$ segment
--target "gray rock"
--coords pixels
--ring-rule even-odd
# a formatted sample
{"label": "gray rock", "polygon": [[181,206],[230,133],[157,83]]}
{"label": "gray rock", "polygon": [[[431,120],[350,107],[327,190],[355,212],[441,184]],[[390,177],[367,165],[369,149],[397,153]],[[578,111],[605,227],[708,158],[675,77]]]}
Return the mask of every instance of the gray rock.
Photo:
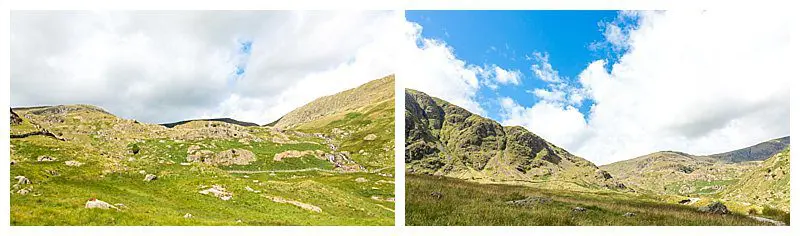
{"label": "gray rock", "polygon": [[623,215],[623,216],[628,217],[632,217],[636,216],[636,214],[631,212],[628,212]]}
{"label": "gray rock", "polygon": [[441,199],[443,196],[444,195],[440,192],[433,192],[432,191],[431,196],[437,199]]}
{"label": "gray rock", "polygon": [[377,139],[377,135],[373,134],[370,134],[366,135],[363,139],[366,141],[372,141],[376,139]]}
{"label": "gray rock", "polygon": [[27,178],[24,176],[16,176],[15,179],[17,179],[18,183],[16,184],[20,185],[31,184],[31,181]]}
{"label": "gray rock", "polygon": [[145,182],[149,182],[157,179],[157,176],[153,174],[147,174],[144,179]]}
{"label": "gray rock", "polygon": [[360,177],[354,180],[357,182],[360,183],[368,182],[368,180],[366,178]]}
{"label": "gray rock", "polygon": [[698,210],[701,212],[713,214],[721,214],[719,215],[729,214],[730,212],[725,205],[720,202],[715,202],[706,206],[700,207]]}
{"label": "gray rock", "polygon": [[31,190],[25,189],[20,189],[15,193],[22,195],[27,195],[30,191]]}
{"label": "gray rock", "polygon": [[194,216],[192,214],[188,213],[187,213],[182,217],[189,219],[187,218],[191,218]]}
{"label": "gray rock", "polygon": [[56,161],[56,158],[44,155],[43,156],[39,156],[37,159],[37,161],[42,162],[49,162]]}
{"label": "gray rock", "polygon": [[576,207],[572,209],[572,212],[586,212],[587,210],[586,208],[580,207]]}

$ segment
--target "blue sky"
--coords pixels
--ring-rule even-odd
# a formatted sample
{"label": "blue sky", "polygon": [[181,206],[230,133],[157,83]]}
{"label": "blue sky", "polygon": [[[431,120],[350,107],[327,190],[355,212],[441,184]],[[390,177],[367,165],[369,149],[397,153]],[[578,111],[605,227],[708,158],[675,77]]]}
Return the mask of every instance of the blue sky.
{"label": "blue sky", "polygon": [[[617,16],[617,11],[406,11],[406,20],[420,24],[423,28],[422,37],[441,40],[454,49],[455,56],[469,64],[482,65],[496,65],[507,70],[517,70],[522,73],[521,86],[500,86],[495,90],[483,86],[478,93],[480,105],[486,110],[489,117],[499,121],[498,114],[500,110],[497,100],[501,96],[511,97],[520,105],[528,107],[536,103],[539,99],[528,91],[538,88],[546,88],[547,84],[534,76],[530,66],[535,62],[530,59],[535,52],[549,54],[549,62],[558,72],[560,76],[565,77],[570,82],[575,82],[577,76],[591,62],[600,59],[605,59],[613,63],[614,57],[608,58],[606,53],[592,50],[590,44],[605,40],[599,22],[613,22]],[[577,107],[585,116],[592,105],[591,100],[585,100]]]}

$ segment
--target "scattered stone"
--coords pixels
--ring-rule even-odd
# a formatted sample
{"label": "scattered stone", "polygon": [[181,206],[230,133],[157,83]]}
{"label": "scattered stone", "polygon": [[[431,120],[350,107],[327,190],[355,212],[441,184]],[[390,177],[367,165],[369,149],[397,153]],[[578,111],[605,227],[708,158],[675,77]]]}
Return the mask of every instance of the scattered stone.
{"label": "scattered stone", "polygon": [[56,170],[49,170],[49,169],[45,171],[48,175],[53,176],[60,176],[60,173]]}
{"label": "scattered stone", "polygon": [[142,175],[146,174],[146,171],[145,170],[141,170],[137,173],[142,174],[144,174]]}
{"label": "scattered stone", "polygon": [[533,196],[531,197],[527,197],[523,199],[510,201],[507,201],[506,204],[522,207],[525,206],[531,206],[539,204],[543,204],[552,202],[552,200],[553,199],[544,197]]}
{"label": "scattered stone", "polygon": [[153,174],[147,174],[144,179],[145,182],[149,182],[157,179],[157,176]]}
{"label": "scattered stone", "polygon": [[373,134],[370,134],[366,135],[363,139],[366,141],[372,141],[376,139],[377,139],[377,135]]}
{"label": "scattered stone", "polygon": [[279,203],[285,203],[294,205],[304,209],[319,213],[322,212],[322,209],[316,206],[296,201],[292,200],[285,199],[280,197],[276,197],[268,196],[266,197],[269,198],[274,202]]}
{"label": "scattered stone", "polygon": [[240,219],[237,219],[236,222],[237,223],[241,223],[244,222]]}
{"label": "scattered stone", "polygon": [[19,182],[16,184],[20,185],[31,184],[31,181],[27,178],[24,176],[16,176],[15,179]]}
{"label": "scattered stone", "polygon": [[192,214],[188,213],[187,213],[182,217],[189,219],[187,218],[191,218],[194,216]]}
{"label": "scattered stone", "polygon": [[125,209],[129,208],[125,205],[121,203],[116,203],[118,204],[114,204],[115,206],[121,209]]}
{"label": "scattered stone", "polygon": [[31,192],[30,191],[28,188],[24,188],[22,189],[17,190],[17,192],[15,193],[22,195],[26,195]]}
{"label": "scattered stone", "polygon": [[49,162],[56,161],[56,158],[44,155],[43,156],[39,156],[37,159],[38,162]]}
{"label": "scattered stone", "polygon": [[103,201],[99,200],[95,198],[91,198],[86,202],[85,207],[85,208],[90,209],[96,208],[103,209],[112,209],[121,210],[115,206]]}
{"label": "scattered stone", "polygon": [[622,216],[627,217],[632,217],[636,216],[636,214],[631,212],[627,212]]}
{"label": "scattered stone", "polygon": [[211,188],[199,191],[199,193],[206,195],[211,194],[221,199],[222,200],[226,201],[231,199],[233,194],[231,192],[227,192],[225,188],[219,185],[212,185],[212,187]]}
{"label": "scattered stone", "polygon": [[706,206],[700,207],[698,210],[701,212],[713,214],[719,214],[723,215],[725,214],[729,214],[730,212],[725,205],[720,202],[715,202]]}
{"label": "scattered stone", "polygon": [[354,180],[357,182],[360,183],[368,182],[368,180],[366,178],[360,177]]}
{"label": "scattered stone", "polygon": [[587,209],[582,207],[576,207],[572,209],[572,212],[583,212],[587,211]]}
{"label": "scattered stone", "polygon": [[17,162],[18,161],[12,160],[10,161],[10,165],[15,165]]}
{"label": "scattered stone", "polygon": [[65,164],[68,166],[78,167],[83,165],[84,163],[79,162],[77,161],[71,160],[69,161],[65,161]]}
{"label": "scattered stone", "polygon": [[248,175],[244,175],[243,178],[249,178],[249,176]]}
{"label": "scattered stone", "polygon": [[432,192],[430,195],[435,198],[437,199],[441,199],[443,196],[444,195],[440,192]]}
{"label": "scattered stone", "polygon": [[250,192],[255,192],[255,190],[248,186],[246,186],[245,189],[246,190]]}
{"label": "scattered stone", "polygon": [[258,183],[261,181],[257,180],[252,180],[253,183]]}

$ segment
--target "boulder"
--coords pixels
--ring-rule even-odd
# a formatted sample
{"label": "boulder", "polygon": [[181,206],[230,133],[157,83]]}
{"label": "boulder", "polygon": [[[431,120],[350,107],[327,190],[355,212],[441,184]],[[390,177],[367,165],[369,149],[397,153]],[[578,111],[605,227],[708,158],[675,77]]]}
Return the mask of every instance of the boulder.
{"label": "boulder", "polygon": [[377,135],[373,134],[370,134],[366,135],[363,139],[366,141],[372,141],[376,139],[377,139]]}
{"label": "boulder", "polygon": [[26,195],[31,191],[28,189],[20,189],[15,193],[22,195]]}
{"label": "boulder", "polygon": [[44,155],[42,156],[37,157],[37,161],[42,162],[49,162],[56,161],[56,158],[49,156]]}
{"label": "boulder", "polygon": [[432,192],[430,195],[435,198],[437,199],[441,199],[443,196],[444,195],[440,192]]}
{"label": "boulder", "polygon": [[632,217],[636,216],[636,214],[631,212],[627,212],[622,216],[627,217]]}
{"label": "boulder", "polygon": [[113,209],[120,210],[117,207],[106,202],[99,200],[95,198],[91,198],[86,202],[85,207],[85,208],[90,209],[98,208],[99,209]]}
{"label": "boulder", "polygon": [[231,199],[233,194],[231,192],[227,192],[225,188],[219,185],[213,185],[212,187],[204,190],[199,191],[199,193],[206,195],[210,194],[221,199],[222,200],[226,201]]}
{"label": "boulder", "polygon": [[730,212],[725,205],[720,202],[715,202],[706,206],[700,207],[698,210],[701,212],[713,214],[721,214],[719,215],[729,214]]}
{"label": "boulder", "polygon": [[158,177],[156,175],[152,174],[147,174],[144,179],[145,182],[149,182],[157,179]]}
{"label": "boulder", "polygon": [[576,207],[572,209],[572,212],[586,212],[587,210],[586,208],[580,207]]}
{"label": "boulder", "polygon": [[191,218],[194,216],[192,214],[188,213],[187,213],[182,217],[189,219],[187,218]]}
{"label": "boulder", "polygon": [[360,177],[354,180],[359,183],[369,182],[367,181],[370,181],[365,178],[361,177]]}
{"label": "boulder", "polygon": [[16,184],[20,185],[31,184],[31,182],[27,177],[23,176],[16,176],[15,179],[19,182]]}
{"label": "boulder", "polygon": [[84,163],[79,162],[77,161],[71,160],[69,161],[65,161],[65,164],[68,166],[78,167],[84,164]]}

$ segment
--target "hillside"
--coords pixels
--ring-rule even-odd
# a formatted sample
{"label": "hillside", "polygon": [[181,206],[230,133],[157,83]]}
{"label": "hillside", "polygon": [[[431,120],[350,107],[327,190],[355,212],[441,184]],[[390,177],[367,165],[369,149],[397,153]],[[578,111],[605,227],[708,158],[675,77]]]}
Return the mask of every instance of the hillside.
{"label": "hillside", "polygon": [[710,155],[709,157],[727,162],[731,162],[735,163],[747,161],[763,161],[786,149],[790,143],[790,136],[784,137],[767,141],[748,147],[724,153]]}
{"label": "hillside", "polygon": [[790,202],[790,151],[788,147],[784,150],[774,155],[755,168],[745,173],[740,177],[740,181],[732,185],[722,193],[722,197],[730,200],[751,203],[755,205],[765,206],[789,212]]}
{"label": "hillside", "polygon": [[432,174],[471,180],[481,182],[497,182],[521,184],[547,188],[586,190],[587,189],[627,189],[609,174],[599,169],[592,163],[582,158],[573,155],[521,127],[516,126],[504,127],[495,121],[473,114],[462,108],[418,91],[407,89],[405,94],[406,104],[405,124],[406,140],[406,165],[408,173]]}
{"label": "hillside", "polygon": [[731,184],[736,182],[742,173],[757,167],[758,162],[726,163],[707,156],[695,156],[685,153],[664,151],[601,166],[600,168],[610,173],[623,183],[639,192],[646,192],[652,194],[661,194],[688,195],[692,196],[713,194],[721,191]]}
{"label": "hillside", "polygon": [[177,122],[160,124],[161,125],[170,128],[180,125],[195,121],[216,121],[224,123],[233,124],[243,126],[257,126],[259,125],[255,123],[239,121],[231,118],[217,118],[213,119],[198,119],[181,121]]}
{"label": "hillside", "polygon": [[678,152],[662,151],[631,159],[609,164],[599,167],[615,176],[626,185],[641,192],[648,192],[654,194],[668,194],[699,197],[699,196],[714,197],[723,192],[732,185],[745,178],[743,174],[761,168],[762,164],[759,160],[763,160],[762,156],[768,154],[773,156],[779,152],[773,149],[779,148],[786,149],[788,146],[789,136],[764,142],[745,148],[729,152],[704,156],[699,156]]}
{"label": "hillside", "polygon": [[[342,101],[336,104],[355,110],[338,109],[347,113],[340,115],[322,116],[293,124],[296,128],[279,129],[271,127],[245,126],[230,122],[196,120],[177,124],[172,128],[120,118],[98,107],[87,105],[66,105],[13,109],[11,116],[17,114],[21,121],[11,125],[11,225],[394,225],[394,183],[392,163],[394,129],[393,116],[394,100],[373,103]],[[91,205],[107,209],[87,209]],[[393,80],[385,85],[393,87]]]}
{"label": "hillside", "polygon": [[394,75],[390,75],[383,78],[366,83],[356,88],[351,89],[331,95],[318,98],[311,102],[288,113],[275,122],[270,125],[282,129],[292,128],[299,125],[305,123],[349,110],[352,110],[380,103],[394,98]]}

